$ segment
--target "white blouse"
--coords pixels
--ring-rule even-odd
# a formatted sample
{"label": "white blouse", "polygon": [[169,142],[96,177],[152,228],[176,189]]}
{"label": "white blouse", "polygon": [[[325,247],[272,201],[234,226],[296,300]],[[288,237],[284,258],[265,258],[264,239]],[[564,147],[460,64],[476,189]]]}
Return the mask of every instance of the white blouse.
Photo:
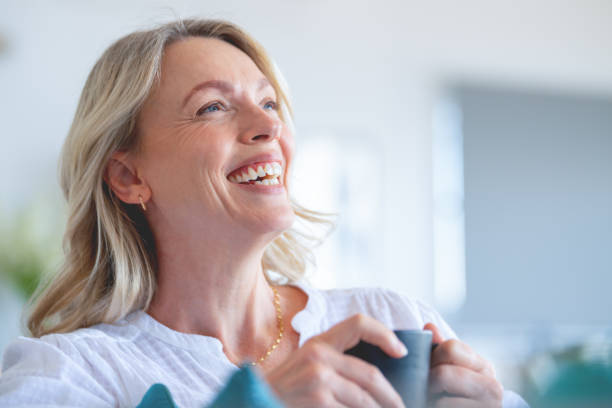
{"label": "white blouse", "polygon": [[[138,404],[149,387],[155,383],[163,383],[168,387],[177,405],[181,407],[205,407],[223,387],[230,376],[238,369],[223,353],[222,344],[217,338],[174,331],[158,322],[143,311],[136,311],[114,324],[100,324],[65,334],[52,334],[37,338],[20,337],[5,350],[0,381],[0,407],[134,407]],[[414,301],[388,290],[372,288],[321,291],[302,284],[294,284],[308,295],[307,306],[293,317],[292,326],[299,335],[300,348],[310,337],[320,334],[339,322],[357,313],[370,315],[393,329],[421,329],[427,321],[436,324],[445,338],[456,338],[455,334],[434,309],[418,301]],[[505,392],[504,407],[522,407],[527,405],[516,394]]]}

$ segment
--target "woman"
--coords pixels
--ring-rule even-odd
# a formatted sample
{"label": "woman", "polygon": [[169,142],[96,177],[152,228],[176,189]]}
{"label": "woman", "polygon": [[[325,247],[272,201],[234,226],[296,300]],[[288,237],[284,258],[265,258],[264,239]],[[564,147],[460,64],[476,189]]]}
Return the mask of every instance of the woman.
{"label": "woman", "polygon": [[27,324],[35,338],[21,338],[6,351],[0,383],[0,405],[136,406],[152,383],[165,383],[179,406],[202,406],[213,399],[240,363],[253,360],[260,376],[285,406],[400,407],[401,399],[375,367],[341,353],[362,339],[379,346],[392,357],[400,357],[406,352],[390,330],[402,327],[432,329],[437,347],[432,358],[431,393],[437,406],[501,406],[504,393],[489,364],[458,339],[434,310],[389,291],[375,289],[319,292],[300,282],[308,255],[308,237],[291,228],[297,218],[308,223],[326,223],[325,218],[290,201],[288,190],[288,173],[294,156],[289,103],[278,76],[262,48],[235,25],[218,21],[189,20],[170,23],[149,31],[132,33],[116,42],[102,55],[89,76],[61,156],[61,182],[68,204],[69,218],[65,238],[65,262],[59,274],[41,290]]}

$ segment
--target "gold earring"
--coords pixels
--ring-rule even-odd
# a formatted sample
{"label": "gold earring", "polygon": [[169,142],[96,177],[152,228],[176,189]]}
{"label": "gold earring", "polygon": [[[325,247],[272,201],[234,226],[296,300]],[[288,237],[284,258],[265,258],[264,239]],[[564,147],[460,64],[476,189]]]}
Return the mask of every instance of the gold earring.
{"label": "gold earring", "polygon": [[147,209],[145,203],[144,204],[143,199],[141,195],[138,195],[138,197],[140,202],[141,208],[142,206],[143,211],[147,211]]}

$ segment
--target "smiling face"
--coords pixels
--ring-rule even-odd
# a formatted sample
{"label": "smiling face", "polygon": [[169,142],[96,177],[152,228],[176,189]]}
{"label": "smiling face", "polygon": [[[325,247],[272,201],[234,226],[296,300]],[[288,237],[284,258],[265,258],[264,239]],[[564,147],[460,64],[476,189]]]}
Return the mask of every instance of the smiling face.
{"label": "smiling face", "polygon": [[148,184],[151,194],[147,206],[155,228],[155,220],[180,228],[220,234],[247,231],[272,238],[291,226],[294,216],[287,194],[285,176],[293,154],[293,137],[279,115],[274,89],[252,60],[239,49],[221,40],[198,37],[191,37],[167,46],[163,57],[160,82],[146,102],[138,118],[137,125],[140,142],[135,158],[139,176]]}

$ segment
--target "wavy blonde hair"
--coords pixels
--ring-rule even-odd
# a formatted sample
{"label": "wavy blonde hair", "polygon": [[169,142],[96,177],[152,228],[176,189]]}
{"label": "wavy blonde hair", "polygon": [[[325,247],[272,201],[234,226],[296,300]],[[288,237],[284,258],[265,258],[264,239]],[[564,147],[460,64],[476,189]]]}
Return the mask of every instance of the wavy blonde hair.
{"label": "wavy blonde hair", "polygon": [[[164,49],[173,42],[196,36],[219,39],[235,46],[247,54],[271,83],[276,92],[282,118],[291,128],[291,108],[282,78],[261,46],[238,26],[224,21],[191,19],[168,23],[147,31],[134,32],[118,40],[108,48],[94,66],[86,81],[73,122],[63,147],[60,160],[60,182],[68,207],[68,220],[63,242],[65,259],[58,273],[39,287],[33,298],[27,326],[33,336],[70,331],[100,323],[114,322],[134,310],[148,307],[156,288],[156,252],[152,234],[144,215],[137,206],[124,203],[117,198],[104,180],[104,172],[111,155],[117,151],[137,148],[136,117],[159,77]],[[303,277],[308,261],[312,260],[311,248],[322,240],[294,227],[282,233],[266,248],[262,261],[263,271],[278,273],[283,281],[293,282]],[[297,220],[309,225],[323,225],[328,231],[333,224],[328,215],[305,209],[291,199]]]}

